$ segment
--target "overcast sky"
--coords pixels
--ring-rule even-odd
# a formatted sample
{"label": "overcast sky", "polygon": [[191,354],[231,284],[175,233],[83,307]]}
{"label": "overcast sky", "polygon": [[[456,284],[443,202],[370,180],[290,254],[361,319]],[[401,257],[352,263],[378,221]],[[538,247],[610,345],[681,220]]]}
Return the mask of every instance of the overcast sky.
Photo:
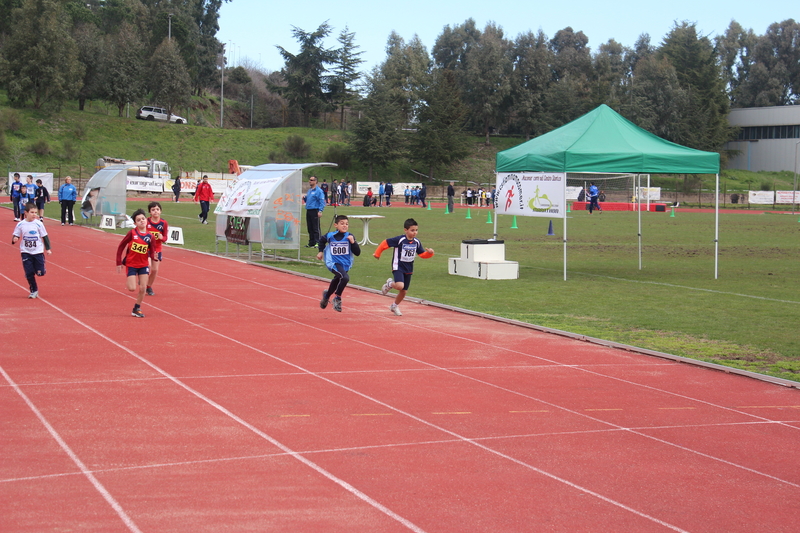
{"label": "overcast sky", "polygon": [[631,47],[642,33],[649,33],[652,45],[658,45],[677,20],[695,22],[700,33],[712,37],[725,32],[732,19],[761,36],[772,23],[799,16],[798,4],[790,0],[772,0],[750,1],[691,0],[599,2],[595,0],[505,2],[468,0],[406,0],[395,2],[348,0],[338,2],[330,0],[305,0],[301,2],[267,2],[263,0],[232,0],[222,6],[218,39],[226,44],[228,64],[234,66],[248,62],[267,71],[281,70],[283,63],[275,45],[282,46],[294,54],[299,51],[298,43],[292,36],[292,25],[310,33],[326,20],[334,28],[325,46],[337,47],[336,36],[347,26],[355,35],[355,43],[363,53],[362,70],[367,71],[384,61],[387,38],[393,30],[408,42],[416,33],[429,52],[445,26],[457,26],[472,17],[481,30],[490,20],[502,27],[507,38],[514,38],[522,32],[542,30],[551,39],[558,30],[571,26],[575,32],[584,31],[592,51],[612,38],[623,45]]}

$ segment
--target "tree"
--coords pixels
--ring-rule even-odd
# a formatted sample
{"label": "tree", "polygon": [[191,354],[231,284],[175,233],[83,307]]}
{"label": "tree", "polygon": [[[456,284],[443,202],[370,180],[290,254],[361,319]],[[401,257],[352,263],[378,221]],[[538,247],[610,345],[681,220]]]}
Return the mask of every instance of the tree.
{"label": "tree", "polygon": [[732,20],[724,35],[715,37],[715,46],[722,69],[723,79],[732,107],[741,107],[744,95],[743,86],[750,77],[753,66],[753,57],[758,39],[752,30],[744,30],[740,24]]}
{"label": "tree", "polygon": [[747,79],[741,82],[738,104],[743,107],[758,106],[790,105],[800,102],[800,24],[791,19],[771,24],[764,35],[758,38],[753,55],[753,64],[748,73]]}
{"label": "tree", "polygon": [[3,50],[6,63],[6,83],[9,99],[13,105],[24,106],[29,99],[38,110],[47,104],[58,110],[66,99],[73,97],[81,86],[85,67],[78,61],[78,47],[69,32],[69,22],[60,3],[54,0],[25,0],[21,8],[14,10],[14,25],[11,36]]}
{"label": "tree", "polygon": [[525,133],[528,139],[532,135],[538,135],[546,132],[544,97],[551,80],[551,53],[547,46],[547,37],[541,30],[536,34],[529,32],[519,35],[513,45],[513,72],[511,78],[512,111],[519,130]]}
{"label": "tree", "polygon": [[424,102],[419,111],[417,131],[412,141],[412,158],[427,166],[429,178],[433,178],[436,169],[447,166],[466,157],[470,152],[469,141],[463,133],[467,111],[461,100],[455,74],[452,70],[439,69],[433,73],[433,84],[423,94]]}
{"label": "tree", "polygon": [[345,107],[354,105],[358,98],[358,92],[354,89],[354,85],[362,77],[357,67],[364,61],[359,57],[365,52],[356,50],[360,47],[354,44],[355,34],[345,27],[337,39],[340,45],[336,52],[336,57],[331,70],[332,74],[329,80],[329,84],[332,101],[340,107],[341,113],[340,127],[345,130]]}
{"label": "tree", "polygon": [[143,45],[138,36],[138,31],[130,24],[124,21],[116,35],[108,36],[106,48],[108,55],[103,74],[105,98],[118,107],[118,116],[122,117],[124,108],[127,103],[134,101],[144,93],[144,77],[145,67],[143,55]]}
{"label": "tree", "polygon": [[178,106],[187,104],[192,91],[190,79],[182,58],[175,43],[165,38],[151,58],[149,72],[150,87],[154,100],[167,108],[168,113],[172,114],[173,109]]}
{"label": "tree", "polygon": [[380,73],[383,79],[382,83],[389,92],[390,97],[398,107],[403,126],[413,125],[416,120],[417,108],[421,99],[421,93],[429,83],[431,61],[426,48],[416,34],[408,44],[397,33],[391,32],[387,44],[387,58],[380,67]]}
{"label": "tree", "polygon": [[82,86],[78,92],[79,110],[83,111],[87,99],[99,98],[103,96],[103,75],[105,54],[103,37],[96,25],[89,23],[81,23],[75,27],[73,34],[79,53],[79,59],[85,68]]}
{"label": "tree", "polygon": [[727,117],[729,109],[729,103],[715,50],[708,37],[698,36],[695,25],[684,22],[674,26],[656,53],[656,57],[660,59],[666,58],[674,66],[681,88],[688,92],[690,99],[690,109],[683,119],[687,126],[684,130],[688,137],[678,142],[700,150],[721,151],[725,142],[731,139],[733,130],[728,124]]}
{"label": "tree", "polygon": [[676,143],[684,143],[690,138],[686,118],[691,111],[691,98],[687,91],[681,87],[674,67],[665,57],[660,60],[650,56],[638,62],[628,102],[624,107],[626,117],[642,128],[660,137]]}
{"label": "tree", "polygon": [[391,90],[379,70],[375,69],[368,79],[369,95],[358,105],[362,115],[354,124],[351,135],[348,136],[348,142],[357,158],[369,167],[369,179],[372,179],[375,164],[384,167],[389,163],[405,155],[405,145],[401,130],[400,109],[398,104],[393,97]]}
{"label": "tree", "polygon": [[461,88],[465,102],[470,109],[474,118],[477,119],[484,134],[486,146],[490,145],[490,128],[495,127],[510,105],[512,64],[510,43],[504,38],[502,28],[489,22],[481,34],[480,39],[466,54],[466,69],[462,78]]}
{"label": "tree", "polygon": [[621,101],[624,97],[631,74],[628,66],[630,62],[627,58],[633,51],[611,39],[600,46],[597,53],[593,56],[594,80],[594,105],[605,103],[613,108],[618,108]]}
{"label": "tree", "polygon": [[322,44],[323,39],[328,36],[331,30],[330,26],[325,22],[319,26],[317,30],[311,33],[306,32],[299,28],[293,27],[293,36],[300,42],[300,53],[295,55],[289,52],[281,46],[277,46],[285,62],[282,73],[287,85],[283,87],[272,87],[287,99],[291,106],[295,107],[302,113],[304,126],[309,127],[311,114],[320,110],[326,105],[324,79],[326,66],[334,62],[336,58],[336,51],[325,48]]}

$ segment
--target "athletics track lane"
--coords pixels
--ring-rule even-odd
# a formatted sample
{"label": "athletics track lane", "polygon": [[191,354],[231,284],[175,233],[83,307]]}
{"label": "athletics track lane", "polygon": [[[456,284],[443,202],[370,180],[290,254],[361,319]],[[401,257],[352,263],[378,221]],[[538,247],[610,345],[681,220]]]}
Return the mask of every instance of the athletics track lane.
{"label": "athletics track lane", "polygon": [[[131,300],[112,262],[119,236],[49,224],[55,250],[41,284],[42,301],[27,301],[17,248],[0,244],[0,320],[5,330],[0,338],[2,434],[0,445],[0,515],[5,531],[321,531],[792,531],[800,508],[800,400],[798,391],[714,371],[657,359],[407,302],[403,318],[388,314],[389,298],[348,288],[343,314],[318,309],[318,297],[326,283],[169,247],[155,297],[145,299],[146,320],[130,318]],[[34,329],[35,347],[19,349]],[[12,223],[3,221],[0,230],[10,235]]]}

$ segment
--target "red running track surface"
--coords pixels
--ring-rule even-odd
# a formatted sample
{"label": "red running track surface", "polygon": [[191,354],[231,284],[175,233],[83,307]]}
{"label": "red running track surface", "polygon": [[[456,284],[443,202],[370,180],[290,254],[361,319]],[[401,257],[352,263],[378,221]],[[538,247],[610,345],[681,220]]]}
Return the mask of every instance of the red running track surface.
{"label": "red running track surface", "polygon": [[[167,248],[155,296],[144,299],[145,320],[131,317],[132,299],[112,261],[120,236],[81,227],[63,227],[47,222],[54,248],[37,300],[28,300],[18,250],[3,239],[0,249],[0,529],[4,532],[87,531],[110,532],[392,532],[671,531],[716,532],[797,531],[800,505],[800,391],[721,372],[650,357],[412,302],[404,302],[402,318],[389,313],[390,298],[351,287],[344,294],[344,313],[320,309],[317,302],[328,283],[173,247]],[[0,223],[0,231],[11,236],[10,212]]]}

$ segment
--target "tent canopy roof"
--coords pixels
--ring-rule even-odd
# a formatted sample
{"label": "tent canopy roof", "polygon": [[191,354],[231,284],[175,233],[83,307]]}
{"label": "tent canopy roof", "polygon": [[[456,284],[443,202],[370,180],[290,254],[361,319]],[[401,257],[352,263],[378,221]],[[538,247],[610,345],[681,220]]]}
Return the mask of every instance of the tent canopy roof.
{"label": "tent canopy roof", "polygon": [[720,155],[715,152],[706,152],[682,146],[665,140],[637,126],[604,104],[594,110],[563,126],[522,144],[498,153],[496,159],[496,172],[582,172],[719,174]]}

